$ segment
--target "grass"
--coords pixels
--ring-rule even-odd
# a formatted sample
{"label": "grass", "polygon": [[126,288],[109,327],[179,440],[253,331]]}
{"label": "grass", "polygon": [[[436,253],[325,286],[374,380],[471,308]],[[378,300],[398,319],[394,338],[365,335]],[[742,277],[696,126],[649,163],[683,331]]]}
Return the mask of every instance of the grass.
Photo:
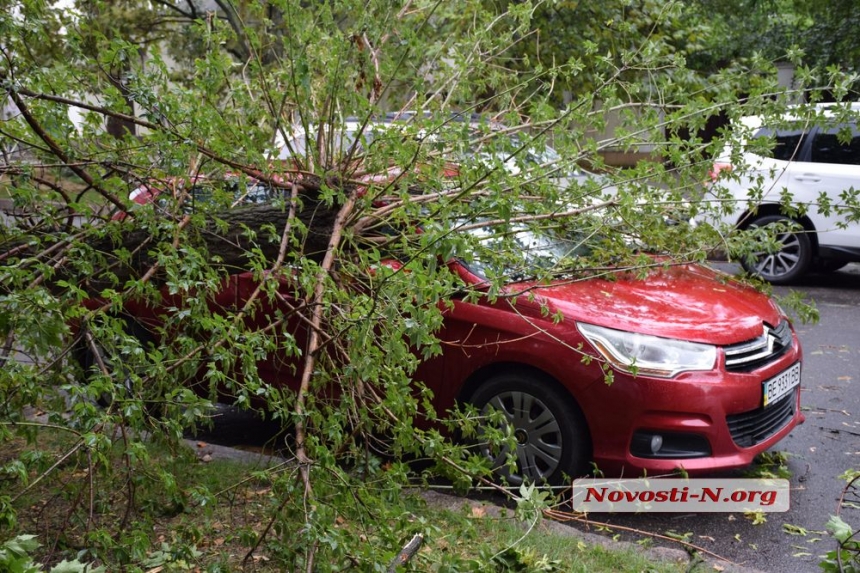
{"label": "grass", "polygon": [[[5,174],[0,176],[0,199],[5,200],[17,199],[23,201],[30,201],[38,203],[49,202],[64,203],[64,199],[57,192],[42,185],[38,185],[33,181],[23,176],[16,184],[16,179]],[[72,173],[55,168],[34,167],[35,175],[42,179],[53,183],[62,187],[70,197],[77,199],[81,204],[97,206],[105,203],[105,199],[97,192],[91,189]],[[27,183],[22,187],[17,187],[23,182]],[[31,184],[36,189],[31,189]]]}
{"label": "grass", "polygon": [[481,555],[501,571],[553,571],[569,573],[606,572],[646,572],[650,573],[686,571],[687,564],[650,560],[640,552],[624,548],[608,548],[602,545],[590,544],[576,536],[559,533],[547,523],[525,524],[503,511],[497,515],[488,515],[474,505],[464,504],[462,511],[440,510],[429,506],[428,511],[434,520],[445,530],[455,532],[436,541],[431,551],[456,551],[466,558],[472,555]]}
{"label": "grass", "polygon": [[[188,447],[177,451],[151,444],[141,445],[151,459],[137,475],[125,473],[122,457],[117,457],[108,472],[91,477],[89,464],[92,453],[81,453],[63,458],[73,445],[68,435],[48,429],[39,431],[36,442],[28,442],[18,438],[5,442],[0,450],[0,467],[15,467],[15,460],[23,457],[31,468],[26,479],[9,479],[9,472],[0,473],[0,492],[25,492],[14,502],[18,521],[12,530],[0,528],[0,541],[22,534],[36,534],[41,545],[37,560],[47,564],[77,557],[84,562],[100,562],[109,570],[149,570],[170,565],[166,570],[239,570],[251,541],[266,519],[271,491],[264,479],[255,479],[249,465],[223,460],[203,464]],[[122,529],[126,531],[126,538],[134,540],[125,553],[116,550],[106,551],[97,548],[113,546],[105,536],[114,536]],[[220,493],[212,505],[195,498],[194,492],[204,488]],[[255,572],[281,571],[275,566],[267,567],[265,559],[251,561]],[[36,481],[44,471],[53,468],[46,478]],[[135,503],[128,503],[133,491]]]}
{"label": "grass", "polygon": [[[41,544],[35,560],[51,565],[65,558],[105,565],[107,571],[254,571],[264,573],[289,570],[277,556],[277,549],[264,544],[248,559],[245,558],[266,527],[273,508],[279,505],[271,475],[239,462],[216,459],[204,464],[188,447],[178,451],[152,444],[136,444],[127,450],[152,457],[137,473],[127,473],[120,454],[106,473],[90,476],[90,463],[97,447],[62,458],[74,443],[68,434],[50,428],[40,428],[34,441],[11,438],[0,449],[0,497],[24,491],[14,502],[18,522],[13,527],[0,527],[0,543],[21,534],[35,534]],[[560,534],[543,523],[524,524],[504,509],[487,511],[477,504],[457,501],[446,506],[427,500],[417,492],[404,497],[402,504],[415,520],[431,525],[419,555],[413,559],[410,568],[397,570],[484,571],[489,563],[495,571],[561,571],[561,572],[682,572],[683,567],[675,563],[650,561],[637,552],[590,545],[577,537]],[[14,462],[21,457],[27,461],[26,477],[20,467]],[[198,494],[203,488],[214,493],[211,497]],[[134,493],[134,505],[129,503],[129,494]],[[37,480],[49,468],[45,478]],[[10,468],[19,467],[17,475]]]}

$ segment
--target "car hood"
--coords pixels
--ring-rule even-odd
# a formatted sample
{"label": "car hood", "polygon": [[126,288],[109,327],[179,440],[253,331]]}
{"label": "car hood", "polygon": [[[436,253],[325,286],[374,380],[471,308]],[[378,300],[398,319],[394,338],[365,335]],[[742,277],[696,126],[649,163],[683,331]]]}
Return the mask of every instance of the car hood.
{"label": "car hood", "polygon": [[654,270],[646,278],[637,278],[629,273],[618,273],[610,279],[592,279],[577,281],[558,281],[550,285],[523,283],[508,286],[512,293],[525,287],[537,296],[539,302],[546,303],[552,315],[559,312],[566,318],[608,327],[658,336],[726,346],[762,335],[762,322],[775,326],[781,319],[780,311],[768,296],[738,282],[728,275],[700,265],[681,265]]}

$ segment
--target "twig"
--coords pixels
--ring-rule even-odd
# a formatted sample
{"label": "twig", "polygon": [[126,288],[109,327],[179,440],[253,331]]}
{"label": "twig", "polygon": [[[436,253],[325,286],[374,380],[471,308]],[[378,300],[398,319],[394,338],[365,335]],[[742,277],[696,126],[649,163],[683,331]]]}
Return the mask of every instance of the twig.
{"label": "twig", "polygon": [[[853,538],[858,535],[860,531],[854,530],[851,536],[844,540],[838,541],[838,548],[836,552],[837,565],[839,572],[847,571],[846,565],[843,561],[843,551],[848,543]],[[856,476],[848,482],[842,491],[836,509],[836,516],[841,518],[841,511],[844,506],[846,496],[851,489],[855,487],[860,480],[860,476]],[[852,549],[847,550],[854,553],[853,562],[860,561],[860,552],[857,548],[856,542],[853,542]]]}
{"label": "twig", "polygon": [[819,428],[828,432],[833,433],[844,433],[855,436],[860,436],[860,432],[853,431],[842,428],[833,428],[821,426]]}
{"label": "twig", "polygon": [[45,478],[64,463],[68,459],[84,446],[84,441],[79,441],[68,451],[63,455],[45,471],[23,489],[11,498],[10,502],[13,503],[19,499],[26,493],[31,490]]}
{"label": "twig", "polygon": [[388,567],[387,573],[395,573],[398,566],[405,565],[419,550],[423,543],[423,535],[419,533],[413,536],[413,537],[401,550]]}

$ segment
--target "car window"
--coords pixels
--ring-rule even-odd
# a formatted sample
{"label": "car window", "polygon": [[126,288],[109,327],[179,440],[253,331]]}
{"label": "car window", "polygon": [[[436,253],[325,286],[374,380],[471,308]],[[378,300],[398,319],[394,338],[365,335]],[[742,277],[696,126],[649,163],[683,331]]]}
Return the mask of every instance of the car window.
{"label": "car window", "polygon": [[775,142],[771,155],[775,159],[787,161],[794,160],[802,160],[801,151],[807,132],[802,129],[779,129],[761,128],[755,135],[756,138],[763,137],[772,137]]}
{"label": "car window", "polygon": [[276,199],[283,197],[283,192],[262,181],[249,181],[246,186],[246,192],[240,195],[237,188],[236,195],[237,199],[241,198],[242,204],[252,204],[269,203]]}
{"label": "car window", "polygon": [[851,134],[850,139],[846,141],[844,132],[840,138],[840,128],[834,128],[823,130],[814,136],[811,148],[811,161],[818,163],[860,165],[860,134],[855,126],[848,128]]}
{"label": "car window", "polygon": [[244,205],[266,203],[270,202],[282,196],[281,192],[264,182],[248,179],[244,185],[240,185],[240,179],[231,177],[221,181],[207,181],[193,185],[190,190],[191,201],[184,205],[184,210],[192,213],[194,205],[207,204],[214,204],[221,198]]}
{"label": "car window", "polygon": [[[493,227],[483,227],[470,230],[469,233],[480,240],[485,247],[482,251],[463,254],[459,259],[475,275],[486,279],[493,275],[506,277],[511,280],[522,280],[529,277],[534,277],[541,270],[547,271],[555,269],[563,271],[570,267],[569,261],[576,258],[589,255],[591,251],[584,241],[584,237],[573,237],[560,236],[558,230],[551,228],[527,228],[523,226],[513,225],[507,228]],[[517,253],[519,256],[505,257],[489,256],[492,253]]]}

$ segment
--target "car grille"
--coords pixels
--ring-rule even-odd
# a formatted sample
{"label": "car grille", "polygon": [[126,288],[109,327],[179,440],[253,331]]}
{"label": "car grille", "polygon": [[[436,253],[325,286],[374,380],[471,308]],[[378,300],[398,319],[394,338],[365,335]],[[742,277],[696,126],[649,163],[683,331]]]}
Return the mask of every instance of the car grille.
{"label": "car grille", "polygon": [[788,423],[795,414],[796,397],[797,389],[766,408],[762,407],[750,412],[727,416],[727,422],[730,433],[735,443],[740,447],[751,447],[771,437]]}
{"label": "car grille", "polygon": [[789,350],[792,344],[792,333],[788,321],[784,320],[775,328],[765,324],[763,334],[755,339],[723,347],[726,357],[726,369],[731,371],[750,372],[775,360]]}

